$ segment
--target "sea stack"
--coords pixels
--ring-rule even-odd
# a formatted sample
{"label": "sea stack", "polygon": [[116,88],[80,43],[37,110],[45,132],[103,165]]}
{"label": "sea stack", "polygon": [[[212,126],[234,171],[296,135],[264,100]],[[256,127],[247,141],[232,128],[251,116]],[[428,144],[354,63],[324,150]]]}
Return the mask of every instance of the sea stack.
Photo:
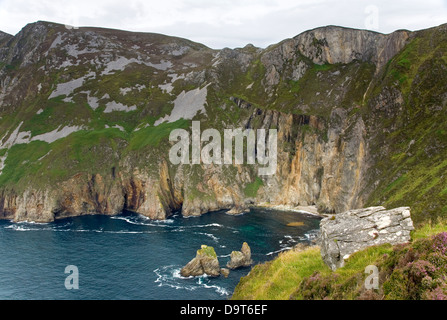
{"label": "sea stack", "polygon": [[251,249],[245,241],[242,246],[242,247],[241,251],[233,251],[231,254],[231,259],[227,264],[227,268],[230,269],[237,269],[243,267],[247,267],[252,266],[253,262],[251,258]]}
{"label": "sea stack", "polygon": [[218,277],[220,274],[220,267],[216,252],[213,247],[202,245],[200,250],[197,251],[196,257],[189,262],[180,272],[182,277],[190,277],[206,275],[214,277]]}

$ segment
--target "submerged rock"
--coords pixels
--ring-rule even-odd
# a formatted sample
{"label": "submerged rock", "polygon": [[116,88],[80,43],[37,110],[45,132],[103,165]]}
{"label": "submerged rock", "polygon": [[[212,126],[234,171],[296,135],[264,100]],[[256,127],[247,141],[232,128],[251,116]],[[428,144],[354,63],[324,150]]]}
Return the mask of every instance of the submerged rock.
{"label": "submerged rock", "polygon": [[217,255],[213,247],[202,245],[201,249],[197,251],[196,257],[188,263],[185,267],[181,269],[181,276],[186,277],[197,276],[201,276],[205,274],[209,276],[218,277],[221,271]]}
{"label": "submerged rock", "polygon": [[371,207],[371,208],[352,210],[323,219],[320,223],[320,234],[319,243],[321,247],[321,254],[325,263],[333,270],[344,266],[344,262],[351,255],[356,252],[371,246],[389,243],[392,245],[407,243],[410,239],[410,232],[414,230],[413,223],[410,212],[410,208],[406,207],[388,210],[383,207]]}
{"label": "submerged rock", "polygon": [[249,246],[246,242],[244,242],[241,251],[233,251],[231,254],[231,259],[227,264],[227,268],[232,269],[234,269],[251,266],[253,262],[251,258],[251,250]]}
{"label": "submerged rock", "polygon": [[230,270],[226,268],[221,268],[221,275],[222,275],[226,278],[229,276],[230,272]]}

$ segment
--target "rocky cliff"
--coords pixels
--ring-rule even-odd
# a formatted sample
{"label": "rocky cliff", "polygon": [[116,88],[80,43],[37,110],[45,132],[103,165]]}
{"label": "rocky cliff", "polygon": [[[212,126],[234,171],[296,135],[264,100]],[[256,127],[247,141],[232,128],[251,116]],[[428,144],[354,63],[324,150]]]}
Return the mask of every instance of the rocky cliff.
{"label": "rocky cliff", "polygon": [[[316,205],[324,212],[342,212],[367,205],[412,206],[417,219],[426,219],[422,211],[430,201],[433,215],[443,212],[444,182],[443,172],[446,135],[439,117],[446,109],[446,26],[416,32],[398,31],[388,35],[332,26],[312,30],[264,49],[247,46],[243,48],[217,50],[183,39],[161,35],[95,28],[68,29],[63,25],[47,22],[37,22],[27,26],[15,36],[0,33],[0,217],[5,219],[47,221],[70,216],[99,213],[113,215],[127,209],[155,219],[163,219],[180,210],[184,216],[195,216],[214,210],[227,209],[236,214],[258,204]],[[193,120],[200,121],[202,129],[278,129],[278,162],[276,175],[258,176],[259,165],[173,165],[169,160],[169,132],[178,128],[190,130]],[[434,191],[441,196],[432,201],[428,194]],[[409,177],[412,171],[417,176],[418,184]],[[430,175],[436,180],[424,181]]]}
{"label": "rocky cliff", "polygon": [[344,266],[346,260],[355,253],[369,247],[385,244],[395,245],[408,243],[411,239],[410,232],[414,230],[413,222],[411,218],[410,208],[399,208],[387,210],[383,207],[373,207],[369,208],[348,211],[322,220],[320,226],[320,233],[319,244],[321,248],[321,255],[324,262],[333,270]]}

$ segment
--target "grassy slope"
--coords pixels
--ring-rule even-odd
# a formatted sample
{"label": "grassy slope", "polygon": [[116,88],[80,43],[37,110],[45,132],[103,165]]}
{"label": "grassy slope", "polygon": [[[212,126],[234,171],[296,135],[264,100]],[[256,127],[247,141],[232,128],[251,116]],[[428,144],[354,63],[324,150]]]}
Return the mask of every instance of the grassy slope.
{"label": "grassy slope", "polygon": [[303,278],[311,275],[316,270],[330,270],[324,263],[321,258],[319,260],[320,252],[317,247],[313,247],[304,251],[294,250],[279,254],[277,258],[269,262],[255,266],[248,276],[242,278],[234,292],[232,299],[235,300],[283,300],[288,299],[291,293],[295,291],[297,286]]}
{"label": "grassy slope", "polygon": [[[353,255],[348,259],[345,266],[333,272],[323,262],[318,246],[310,247],[304,250],[297,249],[281,253],[278,257],[271,261],[255,266],[248,275],[242,279],[236,288],[232,300],[257,300],[320,299],[384,299],[396,299],[395,280],[396,274],[400,274],[402,268],[407,266],[398,266],[404,259],[406,264],[414,261],[405,254],[421,247],[421,244],[430,244],[428,238],[447,231],[447,221],[439,221],[438,223],[425,225],[412,233],[412,243],[402,248],[385,245],[368,248]],[[379,267],[380,275],[380,289],[374,292],[365,290],[363,285],[367,276],[364,269],[371,264]],[[400,288],[401,297],[406,299],[415,297],[404,296],[408,293]],[[407,278],[402,280],[409,282]]]}
{"label": "grassy slope", "polygon": [[[5,133],[4,142],[21,123],[20,132],[29,131],[32,137],[52,131],[65,126],[81,126],[85,129],[49,144],[41,141],[18,145],[0,150],[0,155],[6,157],[0,179],[0,187],[20,192],[29,187],[40,189],[56,186],[58,182],[65,181],[77,173],[84,173],[110,175],[112,166],[118,170],[120,161],[127,156],[132,166],[156,167],[159,153],[168,154],[166,142],[173,128],[186,128],[190,122],[183,120],[170,124],[162,124],[153,128],[154,121],[171,112],[175,96],[183,90],[188,90],[197,87],[192,83],[185,84],[183,80],[175,84],[171,95],[163,91],[157,86],[167,80],[167,74],[157,72],[154,68],[136,64],[129,65],[124,71],[117,71],[108,75],[100,75],[100,71],[87,64],[74,65],[60,70],[52,68],[49,73],[45,73],[38,68],[51,64],[50,59],[65,59],[66,54],[64,50],[52,49],[51,54],[35,65],[31,65],[23,68],[7,68],[8,75],[21,79],[21,89],[25,96],[6,110],[0,110],[0,132]],[[59,83],[82,77],[90,71],[89,66],[97,73],[97,77],[86,80],[83,86],[74,90],[72,102],[64,102],[64,96],[47,99]],[[104,113],[106,100],[99,98],[99,106],[95,111],[88,105],[86,91],[90,91],[90,95],[101,98],[108,93],[111,100],[129,106],[136,105],[137,111]],[[56,36],[56,31],[65,31],[60,26],[50,32],[46,41],[48,47]],[[159,42],[171,42],[172,38],[155,35],[143,35]],[[135,88],[138,84],[141,88],[125,95],[119,92],[123,88]],[[199,58],[204,60],[210,59],[209,49]],[[187,58],[192,61],[197,53],[193,51]],[[35,92],[40,85],[40,93]],[[204,49],[199,46],[197,50]]]}
{"label": "grassy slope", "polygon": [[[368,205],[383,205],[387,207],[411,206],[413,219],[418,229],[412,233],[412,243],[402,248],[393,248],[388,245],[370,248],[357,253],[348,260],[345,267],[333,272],[322,262],[319,249],[315,247],[302,251],[292,251],[280,254],[275,260],[255,267],[248,276],[242,279],[235,291],[233,299],[378,299],[427,299],[445,297],[447,292],[444,277],[446,270],[445,260],[433,262],[430,250],[421,250],[433,244],[429,238],[447,230],[446,216],[447,212],[447,178],[445,174],[447,165],[447,122],[446,113],[447,71],[447,38],[446,33],[432,28],[420,33],[394,58],[389,62],[381,77],[377,79],[365,100],[357,111],[372,129],[368,134],[374,134],[374,140],[371,144],[371,155],[375,160],[371,171],[374,176],[372,180],[379,182],[369,198]],[[365,291],[363,285],[366,275],[364,271],[367,265],[381,266],[381,289],[376,292]],[[389,100],[382,106],[377,103],[386,93],[402,92],[401,106],[389,104]],[[427,272],[427,260],[442,272],[430,274],[430,279],[421,280],[414,276],[415,272]],[[422,269],[415,271],[413,265],[423,265]]]}
{"label": "grassy slope", "polygon": [[377,160],[372,170],[376,173],[375,180],[380,182],[372,193],[368,205],[382,204],[386,207],[411,206],[413,219],[416,224],[422,224],[439,216],[447,217],[447,178],[445,174],[447,167],[447,117],[445,117],[447,84],[447,35],[434,29],[425,31],[413,40],[393,59],[388,63],[387,68],[371,96],[372,100],[385,92],[400,91],[403,99],[400,109],[396,106],[394,110],[372,110],[372,106],[365,112],[365,117],[370,120],[375,116],[374,122],[377,126],[376,143],[372,145],[371,155]]}

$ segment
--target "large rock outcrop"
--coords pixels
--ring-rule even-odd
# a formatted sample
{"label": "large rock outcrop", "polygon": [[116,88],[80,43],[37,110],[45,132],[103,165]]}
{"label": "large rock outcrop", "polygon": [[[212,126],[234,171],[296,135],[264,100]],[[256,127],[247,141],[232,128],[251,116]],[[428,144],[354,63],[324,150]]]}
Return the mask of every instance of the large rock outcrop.
{"label": "large rock outcrop", "polygon": [[319,240],[321,248],[321,254],[325,263],[333,270],[344,266],[345,260],[354,253],[370,246],[379,245],[388,243],[394,245],[408,242],[410,239],[410,232],[414,229],[409,207],[405,207],[387,210],[383,207],[371,207],[364,209],[352,210],[323,219],[320,223],[321,232]]}
{"label": "large rock outcrop", "polygon": [[253,260],[251,258],[251,249],[248,244],[244,241],[241,251],[233,251],[230,256],[231,256],[231,260],[227,263],[227,268],[232,269],[237,269],[243,267],[248,267],[253,264]]}
{"label": "large rock outcrop", "polygon": [[202,245],[201,249],[197,251],[196,257],[189,262],[186,266],[182,268],[180,274],[184,277],[191,277],[206,275],[214,277],[218,277],[221,273],[221,269],[219,263],[216,253],[213,247]]}
{"label": "large rock outcrop", "polygon": [[355,60],[370,61],[376,64],[379,69],[400,50],[404,45],[409,36],[409,31],[400,30],[388,35],[366,30],[357,30],[335,26],[329,26],[304,32],[294,38],[294,43],[303,55],[313,60],[313,62],[319,64],[328,63],[332,64],[339,63],[347,64]]}

